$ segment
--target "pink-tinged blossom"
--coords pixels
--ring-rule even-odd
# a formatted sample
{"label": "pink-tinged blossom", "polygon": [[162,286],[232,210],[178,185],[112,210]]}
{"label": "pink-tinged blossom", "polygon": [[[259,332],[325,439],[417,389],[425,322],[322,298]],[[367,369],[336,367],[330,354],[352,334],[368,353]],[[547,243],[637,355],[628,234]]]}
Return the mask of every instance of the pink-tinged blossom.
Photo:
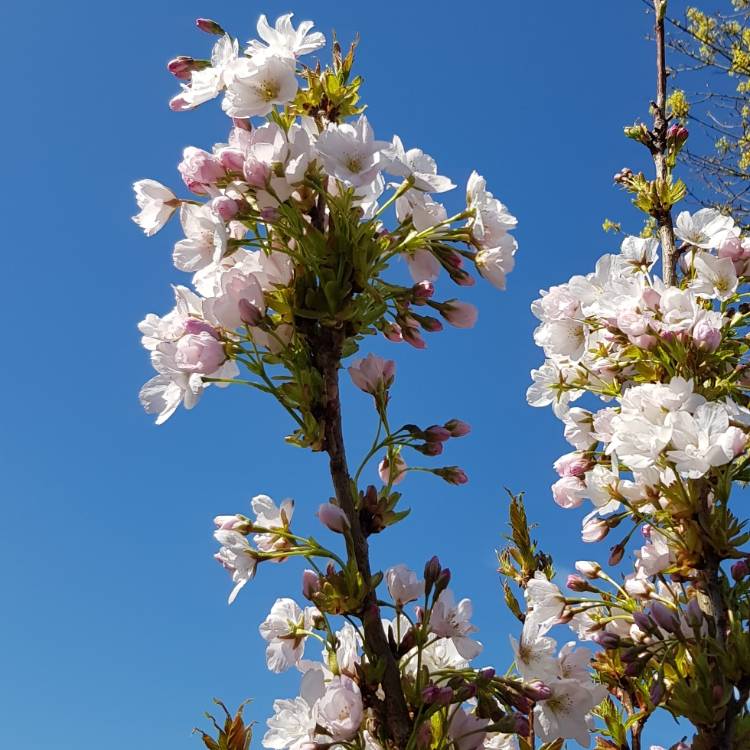
{"label": "pink-tinged blossom", "polygon": [[456,187],[449,178],[437,175],[437,166],[433,158],[416,148],[405,150],[399,136],[394,136],[391,145],[384,150],[385,170],[390,174],[399,176],[405,179],[411,178],[415,189],[429,193],[441,193]]}
{"label": "pink-tinged blossom", "polygon": [[217,295],[205,301],[204,306],[206,317],[217,325],[227,329],[233,329],[241,326],[247,314],[246,305],[240,306],[243,301],[252,306],[262,314],[265,312],[265,303],[262,288],[256,277],[252,274],[246,274],[236,268],[230,268],[222,274],[219,280],[220,288]]}
{"label": "pink-tinged blossom", "polygon": [[441,266],[439,262],[432,253],[426,250],[417,250],[405,255],[410,275],[415,282],[434,281],[438,278]]}
{"label": "pink-tinged blossom", "polygon": [[491,722],[485,718],[479,718],[459,707],[452,714],[448,727],[448,734],[452,741],[452,746],[459,750],[479,750],[483,745],[486,735],[485,728]]}
{"label": "pink-tinged blossom", "polygon": [[210,66],[192,72],[189,84],[182,84],[182,91],[170,101],[170,108],[174,111],[183,111],[192,109],[216,97],[226,87],[226,77],[228,69],[238,56],[238,42],[225,34],[213,47]]}
{"label": "pink-tinged blossom", "polygon": [[361,695],[359,688],[354,680],[342,676],[335,677],[327,684],[325,692],[317,704],[318,722],[336,743],[352,739],[359,730],[364,716],[364,711]]}
{"label": "pink-tinged blossom", "polygon": [[341,124],[329,123],[324,131],[319,135],[316,145],[317,154],[326,172],[346,184],[359,188],[372,183],[378,176],[382,168],[382,150],[388,143],[375,140],[372,129],[366,117],[362,114],[355,124],[345,123]]}
{"label": "pink-tinged blossom", "polygon": [[232,62],[226,72],[226,93],[221,107],[229,116],[242,118],[268,115],[276,105],[284,105],[293,99],[298,89],[294,60],[287,57],[270,54],[254,58],[241,57]]}
{"label": "pink-tinged blossom", "polygon": [[378,473],[381,480],[384,484],[391,484],[395,485],[400,483],[406,477],[407,464],[399,454],[392,455],[392,462],[387,456],[382,459],[378,467]]}
{"label": "pink-tinged blossom", "polygon": [[178,340],[174,357],[177,367],[186,372],[193,372],[206,375],[218,369],[227,359],[223,344],[213,332],[202,331],[198,333],[185,335]]}
{"label": "pink-tinged blossom", "polygon": [[582,477],[592,466],[591,458],[579,452],[572,452],[563,455],[555,461],[554,467],[560,477]]}
{"label": "pink-tinged blossom", "polygon": [[713,298],[721,300],[727,300],[736,292],[738,281],[733,261],[729,258],[719,258],[706,252],[700,252],[695,254],[692,265],[695,273],[695,277],[690,285],[691,290],[701,297]]}
{"label": "pink-tinged blossom", "polygon": [[273,27],[269,24],[266,15],[261,15],[257,23],[257,29],[258,35],[263,42],[252,40],[248,43],[247,54],[261,58],[270,54],[295,58],[312,52],[325,46],[325,36],[320,32],[310,32],[314,25],[312,21],[302,21],[296,30],[291,21],[293,14],[289,13],[278,17]]}
{"label": "pink-tinged blossom", "polygon": [[586,495],[586,484],[579,476],[573,475],[564,475],[552,485],[552,492],[554,500],[560,507],[568,509],[580,506]]}
{"label": "pink-tinged blossom", "polygon": [[173,253],[173,260],[176,267],[180,270],[188,272],[194,272],[204,268],[220,260],[226,250],[228,237],[225,225],[212,211],[209,203],[199,206],[188,203],[183,203],[180,209],[180,219],[186,238],[176,243]]}
{"label": "pink-tinged blossom", "polygon": [[506,277],[513,269],[515,265],[514,257],[518,246],[516,240],[510,235],[505,235],[498,238],[494,247],[480,249],[476,254],[474,260],[480,274],[498,289],[505,290],[506,286]]}
{"label": "pink-tinged blossom", "polygon": [[225,169],[216,156],[196,147],[189,146],[184,149],[182,162],[178,165],[178,169],[187,188],[197,194],[205,194],[210,191],[206,188],[213,188],[219,180],[225,176]]}
{"label": "pink-tinged blossom", "polygon": [[574,679],[560,679],[550,683],[551,697],[537,704],[534,710],[534,726],[538,737],[544,742],[551,742],[558,738],[574,739],[583,747],[590,747],[589,713],[606,695],[606,689],[590,690]]}
{"label": "pink-tinged blossom", "polygon": [[386,584],[390,595],[392,599],[397,605],[402,606],[421,597],[424,593],[424,581],[418,578],[417,574],[405,565],[399,564],[388,569],[385,574]]}
{"label": "pink-tinged blossom", "polygon": [[430,630],[436,635],[447,638],[451,638],[460,655],[470,661],[482,651],[482,644],[468,636],[478,630],[471,624],[472,606],[471,600],[467,598],[460,600],[457,604],[451,589],[446,589],[440,595],[433,607],[430,619]]}
{"label": "pink-tinged blossom", "polygon": [[530,627],[535,626],[539,628],[539,634],[544,635],[560,618],[565,607],[565,597],[557,586],[549,581],[542,572],[537,571],[532,579],[530,579],[525,592],[525,596],[528,608],[527,621]]}
{"label": "pink-tinged blossom", "polygon": [[259,627],[260,636],[267,642],[266,653],[266,662],[269,670],[276,673],[280,673],[298,665],[304,654],[306,640],[313,623],[313,619],[318,610],[309,607],[303,610],[290,598],[278,598],[274,604],[269,614]]}
{"label": "pink-tinged blossom", "polygon": [[257,560],[245,536],[235,531],[218,529],[214,533],[215,539],[222,545],[215,558],[231,575],[235,585],[229,596],[228,603],[232,604],[240,590],[254,577],[257,564]]}
{"label": "pink-tinged blossom", "polygon": [[331,503],[325,503],[320,505],[316,515],[323,524],[329,529],[337,533],[344,533],[350,526],[348,518],[341,508]]}
{"label": "pink-tinged blossom", "polygon": [[131,219],[138,224],[147,236],[152,236],[165,226],[179,204],[179,201],[169,189],[157,181],[149,179],[143,179],[134,183],[133,187],[137,204],[140,212]]}
{"label": "pink-tinged blossom", "polygon": [[510,636],[511,646],[513,650],[516,666],[524,681],[539,679],[550,680],[557,676],[556,650],[557,646],[555,640],[543,634],[535,622],[529,621],[524,625],[519,641]]}
{"label": "pink-tinged blossom", "polygon": [[472,304],[460,301],[449,301],[441,305],[440,310],[441,315],[452,325],[459,328],[472,328],[476,323],[478,316],[478,309]]}
{"label": "pink-tinged blossom", "polygon": [[274,715],[267,720],[268,730],[262,739],[262,746],[274,750],[299,750],[314,746],[316,737],[316,727],[318,722],[317,705],[325,690],[323,671],[319,669],[310,669],[303,676],[299,696],[292,699],[275,700],[273,704]]}
{"label": "pink-tinged blossom", "polygon": [[231,198],[225,195],[221,195],[213,199],[210,205],[215,214],[224,222],[228,222],[235,218],[240,209],[240,205],[238,201]]}
{"label": "pink-tinged blossom", "polygon": [[675,235],[686,243],[693,246],[706,249],[718,248],[730,236],[736,234],[733,218],[721,214],[716,209],[704,208],[691,215],[688,211],[681,212],[677,217],[674,228]]}
{"label": "pink-tinged blossom", "polygon": [[[251,506],[255,515],[255,526],[269,530],[254,536],[254,542],[260,551],[270,553],[277,553],[290,547],[290,540],[277,532],[288,531],[294,510],[294,501],[288,498],[283,500],[278,506],[269,496],[261,494],[253,497],[251,501]],[[281,562],[284,558],[273,558],[273,562]]]}
{"label": "pink-tinged blossom", "polygon": [[367,357],[355,361],[348,369],[349,373],[354,384],[364,392],[376,395],[389,388],[394,380],[396,364],[393,360],[387,360],[371,353]]}
{"label": "pink-tinged blossom", "polygon": [[495,198],[486,188],[486,180],[475,171],[470,175],[467,185],[467,204],[469,209],[473,209],[475,213],[473,220],[470,225],[472,234],[479,245],[484,249],[497,248],[502,238],[517,225],[517,220],[500,201]]}

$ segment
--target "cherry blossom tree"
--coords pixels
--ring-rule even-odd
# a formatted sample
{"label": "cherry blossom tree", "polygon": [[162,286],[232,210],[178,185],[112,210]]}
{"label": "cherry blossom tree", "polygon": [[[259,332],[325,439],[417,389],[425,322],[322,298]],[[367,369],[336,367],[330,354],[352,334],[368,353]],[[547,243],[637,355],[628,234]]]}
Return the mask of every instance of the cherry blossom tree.
{"label": "cherry blossom tree", "polygon": [[[176,269],[191,274],[190,285],[174,286],[175,307],[163,316],[149,315],[139,325],[156,374],[140,391],[144,408],[162,424],[181,406],[191,410],[209,386],[252,388],[276,399],[294,425],[289,443],[328,456],[332,501],[296,512],[316,513],[327,542],[295,533],[293,501],[255,495],[246,514],[216,515],[217,560],[231,576],[230,604],[257,575],[273,575],[273,565],[300,559],[301,599],[280,595],[259,627],[269,671],[299,671],[299,694],[276,700],[260,744],[276,750],[559,749],[569,743],[613,750],[641,750],[644,726],[659,711],[683,720],[694,750],[750,748],[749,558],[743,547],[750,539],[730,497],[733,485],[750,480],[747,342],[750,245],[732,219],[714,210],[675,211],[687,187],[672,174],[688,135],[667,106],[664,24],[666,0],[654,0],[658,82],[652,123],[627,126],[626,135],[646,147],[654,160],[654,178],[625,169],[615,177],[647,219],[643,233],[625,237],[618,253],[602,257],[593,272],[544,291],[531,309],[540,322],[534,336],[546,359],[532,374],[528,403],[552,407],[573,450],[556,460],[552,499],[565,509],[593,505],[582,521],[582,539],[593,544],[617,533],[607,562],[577,561],[564,593],[555,581],[553,562],[531,537],[522,496],[511,496],[509,544],[497,554],[506,604],[520,625],[509,637],[508,664],[495,668],[475,666],[482,649],[472,622],[472,603],[452,593],[450,571],[434,556],[419,573],[397,563],[383,572],[372,570],[369,545],[408,515],[400,491],[415,470],[457,486],[469,481],[461,467],[432,463],[470,428],[460,418],[425,426],[393,426],[388,409],[398,382],[396,362],[365,351],[369,335],[423,349],[427,333],[474,326],[478,310],[459,299],[437,297],[442,280],[467,287],[479,276],[502,290],[514,261],[516,220],[475,171],[467,181],[465,208],[451,217],[437,196],[456,187],[429,156],[399,139],[377,140],[359,102],[361,79],[353,73],[355,46],[345,52],[334,38],[330,64],[304,62],[327,43],[309,20],[295,26],[289,13],[271,24],[261,15],[256,38],[244,45],[211,20],[199,19],[198,28],[217,37],[209,59],[177,57],[167,67],[183,84],[170,107],[186,111],[218,98],[230,121],[225,144],[185,148],[179,170],[189,197],[184,198],[152,179],[136,182],[137,222],[150,237],[177,213],[185,235],[172,251]],[[344,371],[372,403],[375,438],[364,457],[349,465],[338,384]],[[226,719],[201,735],[209,750],[247,750],[252,728],[221,705]],[[412,281],[397,284],[390,266],[405,259]],[[377,461],[380,484],[366,485],[362,472]],[[572,634],[561,647],[557,639],[567,628]]]}

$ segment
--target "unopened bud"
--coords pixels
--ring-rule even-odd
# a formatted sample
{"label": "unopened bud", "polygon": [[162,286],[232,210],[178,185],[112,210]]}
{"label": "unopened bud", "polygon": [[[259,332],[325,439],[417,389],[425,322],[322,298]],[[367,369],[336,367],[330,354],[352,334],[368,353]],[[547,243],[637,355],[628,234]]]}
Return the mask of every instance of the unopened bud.
{"label": "unopened bud", "polygon": [[435,685],[430,685],[422,690],[422,698],[424,703],[447,706],[453,701],[454,695],[454,691],[449,687],[442,687]]}
{"label": "unopened bud", "polygon": [[440,562],[437,556],[433,556],[426,564],[424,570],[425,594],[429,595],[442,570]]}
{"label": "unopened bud", "polygon": [[312,600],[313,595],[320,590],[320,576],[314,571],[309,569],[303,570],[302,581],[302,592],[304,597],[309,600]]}
{"label": "unopened bud", "polygon": [[432,470],[434,474],[440,477],[450,484],[457,485],[462,485],[468,483],[468,477],[461,467],[451,466]]}
{"label": "unopened bud", "polygon": [[332,531],[339,533],[344,533],[344,530],[349,528],[349,521],[343,510],[339,507],[330,503],[323,503],[320,506],[316,515],[323,524]]}
{"label": "unopened bud", "polygon": [[433,283],[427,280],[423,280],[415,284],[412,288],[412,294],[415,299],[430,299],[434,294],[435,289]]}
{"label": "unopened bud", "polygon": [[225,34],[224,30],[217,22],[210,19],[203,18],[199,18],[195,21],[197,28],[206,33],[220,36]]}
{"label": "unopened bud", "polygon": [[533,701],[537,702],[549,699],[552,695],[551,688],[541,681],[536,680],[524,686],[524,693]]}
{"label": "unopened bud", "polygon": [[450,568],[444,568],[440,573],[435,582],[435,599],[448,587],[451,577]]}
{"label": "unopened bud", "polygon": [[187,56],[179,56],[167,62],[167,68],[169,72],[177,78],[184,80],[189,79],[196,68],[194,58]]}
{"label": "unopened bud", "polygon": [[679,621],[674,611],[663,603],[659,601],[655,601],[650,608],[650,616],[656,623],[660,627],[664,630],[670,633],[675,633],[679,631],[680,625]]}
{"label": "unopened bud", "polygon": [[730,571],[733,579],[738,582],[742,580],[750,574],[750,566],[747,559],[743,559],[734,563],[731,567]]}
{"label": "unopened bud", "polygon": [[258,308],[243,297],[239,302],[238,305],[240,316],[243,322],[250,326],[257,326],[263,318],[263,316]]}
{"label": "unopened bud", "polygon": [[574,566],[578,572],[589,580],[597,579],[601,571],[601,567],[596,561],[577,561]]}
{"label": "unopened bud", "polygon": [[433,425],[424,430],[424,439],[430,442],[444,442],[450,439],[452,436],[451,432],[443,426]]}
{"label": "unopened bud", "polygon": [[608,650],[612,649],[616,649],[620,646],[621,640],[619,636],[613,633],[605,631],[599,631],[592,636],[592,640],[599,645]]}
{"label": "unopened bud", "polygon": [[440,455],[443,451],[443,447],[442,443],[438,442],[428,442],[421,445],[414,446],[413,445],[414,449],[427,456],[435,456]]}
{"label": "unopened bud", "polygon": [[524,714],[516,713],[513,718],[513,723],[514,733],[524,737],[528,737],[530,733],[530,724],[528,719]]}
{"label": "unopened bud", "polygon": [[578,592],[595,591],[595,589],[590,585],[586,579],[581,576],[575,574],[571,574],[567,576],[566,587],[572,591]]}
{"label": "unopened bud", "polygon": [[451,419],[442,426],[449,432],[451,437],[456,438],[464,436],[470,433],[471,429],[470,424],[458,419]]}
{"label": "unopened bud", "polygon": [[609,561],[609,565],[615,565],[619,563],[622,559],[624,555],[625,548],[623,543],[619,543],[613,546],[610,551]]}

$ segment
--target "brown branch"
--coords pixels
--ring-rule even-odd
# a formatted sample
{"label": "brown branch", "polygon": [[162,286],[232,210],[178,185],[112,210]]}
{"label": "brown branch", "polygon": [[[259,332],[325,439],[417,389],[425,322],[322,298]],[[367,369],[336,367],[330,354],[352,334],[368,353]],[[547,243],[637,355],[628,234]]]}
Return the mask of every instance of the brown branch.
{"label": "brown branch", "polygon": [[[665,58],[665,44],[664,21],[666,12],[667,0],[654,0],[657,80],[657,94],[653,109],[654,122],[653,129],[653,144],[651,148],[658,182],[666,183],[670,178],[670,171],[666,159],[667,145],[666,88],[667,72]],[[663,254],[662,262],[664,282],[668,286],[675,285],[677,253],[671,210],[660,207],[655,212]]]}
{"label": "brown branch", "polygon": [[[349,556],[353,558],[366,586],[370,584],[371,573],[367,540],[360,526],[359,516],[355,501],[355,489],[348,469],[343,436],[338,374],[340,366],[344,334],[340,329],[322,328],[317,342],[316,353],[316,365],[323,378],[324,395],[323,416],[325,428],[325,449],[329,457],[330,471],[338,504],[346,515],[350,525]],[[405,748],[411,733],[412,724],[402,687],[399,667],[386,639],[375,592],[370,590],[363,603],[363,616],[364,640],[371,662],[380,664],[383,671],[381,682],[385,697],[383,721],[391,738],[398,748]]]}

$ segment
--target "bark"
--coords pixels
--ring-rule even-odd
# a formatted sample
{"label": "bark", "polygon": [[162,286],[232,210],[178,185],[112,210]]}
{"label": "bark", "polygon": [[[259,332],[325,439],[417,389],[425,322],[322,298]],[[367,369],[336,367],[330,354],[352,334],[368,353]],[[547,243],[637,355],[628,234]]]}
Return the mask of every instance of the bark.
{"label": "bark", "polygon": [[[329,457],[329,464],[337,501],[349,520],[351,535],[348,550],[365,582],[369,583],[371,575],[368,542],[361,528],[355,498],[356,490],[351,479],[347,463],[343,434],[338,374],[340,366],[344,333],[338,329],[324,328],[317,341],[316,362],[323,379],[324,388],[323,419],[325,427],[325,449]],[[405,748],[411,733],[412,726],[408,708],[402,688],[399,667],[389,645],[383,629],[376,595],[372,590],[365,599],[362,618],[366,645],[371,661],[381,663],[384,668],[381,684],[385,695],[383,720],[390,738],[398,748]]]}

